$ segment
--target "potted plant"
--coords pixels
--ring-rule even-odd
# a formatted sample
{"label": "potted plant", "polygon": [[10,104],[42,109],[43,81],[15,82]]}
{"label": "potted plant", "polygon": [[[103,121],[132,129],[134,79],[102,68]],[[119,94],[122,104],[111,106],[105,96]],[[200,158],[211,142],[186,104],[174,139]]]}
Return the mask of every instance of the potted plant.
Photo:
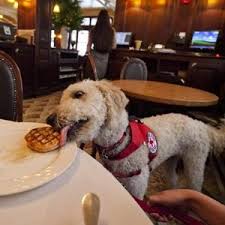
{"label": "potted plant", "polygon": [[52,16],[52,20],[55,30],[58,31],[64,26],[66,27],[69,35],[68,40],[68,49],[70,48],[72,31],[75,30],[79,29],[82,21],[82,17],[80,5],[80,1],[78,0],[54,0],[54,9],[57,8],[55,9],[57,10],[53,10]]}

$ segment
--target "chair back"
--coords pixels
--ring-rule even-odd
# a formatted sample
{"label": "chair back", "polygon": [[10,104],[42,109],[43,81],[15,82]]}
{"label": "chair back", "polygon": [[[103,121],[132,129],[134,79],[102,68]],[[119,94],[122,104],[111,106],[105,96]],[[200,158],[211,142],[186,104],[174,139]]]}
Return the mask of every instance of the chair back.
{"label": "chair back", "polygon": [[211,92],[217,94],[219,94],[220,85],[222,77],[222,68],[218,65],[214,65],[199,63],[192,63],[189,68],[187,78],[187,85],[192,87],[200,89]]}
{"label": "chair back", "polygon": [[140,59],[136,58],[130,58],[123,66],[120,75],[120,79],[124,79],[141,80],[147,80],[148,78],[148,72],[147,67],[144,61]]}
{"label": "chair back", "polygon": [[22,121],[23,105],[23,96],[22,81],[20,71],[16,63],[15,62],[9,55],[2,51],[0,51],[0,118],[3,119],[15,121]]}
{"label": "chair back", "polygon": [[83,79],[99,80],[98,79],[98,78],[96,66],[93,55],[90,52],[87,56],[86,54],[86,59],[84,60],[83,73]]}

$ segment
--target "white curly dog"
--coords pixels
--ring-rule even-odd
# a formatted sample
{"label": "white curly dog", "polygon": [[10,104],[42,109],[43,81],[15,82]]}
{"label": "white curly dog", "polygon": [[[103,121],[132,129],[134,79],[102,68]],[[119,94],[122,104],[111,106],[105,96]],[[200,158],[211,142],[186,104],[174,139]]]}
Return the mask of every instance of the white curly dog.
{"label": "white curly dog", "polygon": [[[147,188],[151,170],[149,168],[153,170],[166,161],[168,176],[172,178],[174,185],[176,181],[176,173],[177,159],[182,159],[184,166],[184,173],[188,181],[188,188],[201,190],[204,176],[204,169],[207,156],[212,149],[218,154],[224,150],[225,146],[225,127],[224,125],[217,129],[202,122],[180,114],[168,114],[146,118],[142,120],[154,133],[156,137],[158,145],[158,155],[149,163],[149,149],[145,143],[141,144],[138,149],[126,157],[119,160],[111,160],[108,158],[120,153],[128,145],[131,140],[131,131],[129,126],[128,115],[125,109],[128,100],[122,91],[107,81],[93,81],[87,80],[69,86],[64,92],[57,110],[53,124],[57,127],[61,128],[70,126],[67,135],[70,140],[76,141],[77,144],[84,143],[91,141],[109,151],[104,151],[100,156],[105,166],[114,174],[131,174],[130,176],[117,176],[118,179],[129,192],[138,199],[143,199]],[[131,175],[134,171],[139,171],[139,173]]]}

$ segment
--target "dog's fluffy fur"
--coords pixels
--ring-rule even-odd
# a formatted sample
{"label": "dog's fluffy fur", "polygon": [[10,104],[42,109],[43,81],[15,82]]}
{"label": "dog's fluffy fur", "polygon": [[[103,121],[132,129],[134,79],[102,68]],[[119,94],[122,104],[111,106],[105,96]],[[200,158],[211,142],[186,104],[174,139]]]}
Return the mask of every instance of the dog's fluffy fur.
{"label": "dog's fluffy fur", "polygon": [[[117,142],[127,128],[128,124],[128,115],[125,109],[128,101],[123,92],[109,82],[105,81],[92,81],[88,80],[69,86],[64,92],[57,110],[57,122],[61,127],[82,120],[87,121],[77,128],[70,132],[70,138],[78,143],[84,143],[89,141],[93,141],[100,146],[110,146]],[[153,170],[166,161],[168,176],[172,178],[172,181],[175,185],[175,171],[177,163],[177,159],[182,159],[184,166],[184,173],[188,181],[188,187],[193,189],[200,190],[203,182],[205,162],[210,151],[212,150],[219,154],[224,150],[225,144],[225,130],[224,125],[219,129],[214,128],[199,121],[184,115],[172,113],[143,119],[143,122],[153,130],[157,138],[158,144],[158,156],[149,164]],[[118,161],[110,161],[102,157],[103,161],[112,172],[128,173],[140,169],[142,174],[128,178],[119,178],[119,180],[131,194],[142,200],[147,188],[150,172],[148,162],[148,155],[149,151],[144,144],[139,149],[126,158]],[[130,142],[130,135],[127,135],[123,142],[109,153],[114,154],[120,152]],[[82,96],[76,97],[77,91],[82,91]]]}

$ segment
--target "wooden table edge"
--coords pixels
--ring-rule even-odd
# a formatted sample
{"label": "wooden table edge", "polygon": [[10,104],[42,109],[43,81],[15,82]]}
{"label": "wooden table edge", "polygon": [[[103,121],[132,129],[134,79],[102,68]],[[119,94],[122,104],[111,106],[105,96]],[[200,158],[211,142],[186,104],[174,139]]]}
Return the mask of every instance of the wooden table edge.
{"label": "wooden table edge", "polygon": [[120,87],[123,92],[128,96],[131,97],[141,100],[143,100],[155,103],[171,105],[174,105],[188,107],[202,107],[213,106],[218,104],[219,99],[217,96],[217,99],[213,100],[210,102],[201,102],[203,103],[197,102],[195,103],[191,102],[189,103],[185,101],[179,100],[168,100],[155,97],[152,97],[135,94],[130,92],[126,90],[122,90],[124,89]]}
{"label": "wooden table edge", "polygon": [[[123,89],[119,83],[124,80],[113,80],[112,83],[114,85],[121,89],[127,96],[135,98],[141,100],[143,100],[155,103],[163,104],[180,106],[189,107],[208,107],[217,105],[219,100],[219,97],[212,93],[208,92],[204,90],[198,89],[192,87],[186,86],[184,87],[188,88],[201,91],[201,92],[205,92],[212,95],[212,100],[204,102],[190,102],[183,100],[178,100],[164,99],[151,96],[145,96],[141,94],[131,92],[127,90]],[[164,82],[151,81],[147,81],[147,82],[164,83]],[[128,80],[134,82],[137,80]],[[169,84],[167,85],[175,85],[173,84],[167,83]],[[213,98],[214,96],[214,100]]]}

